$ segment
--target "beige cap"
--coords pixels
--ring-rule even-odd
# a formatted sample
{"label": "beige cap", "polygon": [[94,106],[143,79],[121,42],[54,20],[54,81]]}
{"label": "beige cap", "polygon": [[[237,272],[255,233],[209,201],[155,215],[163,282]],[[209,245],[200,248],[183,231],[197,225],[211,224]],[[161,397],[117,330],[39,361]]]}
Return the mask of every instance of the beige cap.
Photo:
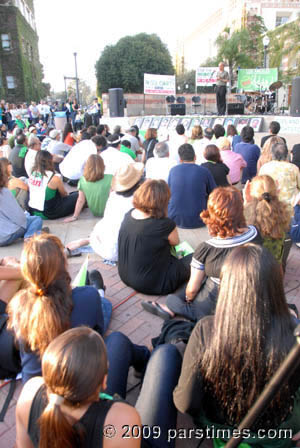
{"label": "beige cap", "polygon": [[124,164],[121,168],[120,167],[113,178],[111,186],[113,190],[117,192],[121,192],[126,191],[133,187],[141,178],[143,174],[144,170],[144,164],[139,162]]}

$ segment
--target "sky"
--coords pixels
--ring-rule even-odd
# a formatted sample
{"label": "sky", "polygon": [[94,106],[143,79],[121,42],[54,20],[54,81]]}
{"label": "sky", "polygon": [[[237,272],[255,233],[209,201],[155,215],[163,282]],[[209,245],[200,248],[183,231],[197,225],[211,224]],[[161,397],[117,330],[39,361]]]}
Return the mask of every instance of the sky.
{"label": "sky", "polygon": [[112,0],[108,1],[94,0],[34,0],[36,21],[39,43],[40,60],[44,68],[44,81],[50,83],[52,90],[59,91],[64,90],[64,76],[75,77],[75,68],[74,51],[77,55],[78,77],[86,81],[94,89],[96,85],[95,64],[105,46],[116,44],[119,39],[127,35],[133,35],[143,32],[157,34],[167,46],[173,56],[176,51],[176,43],[178,38],[193,31],[209,13],[222,4],[222,0],[211,0],[208,5],[205,0],[184,0],[184,2],[177,3],[172,0],[152,0],[148,3],[141,0]]}

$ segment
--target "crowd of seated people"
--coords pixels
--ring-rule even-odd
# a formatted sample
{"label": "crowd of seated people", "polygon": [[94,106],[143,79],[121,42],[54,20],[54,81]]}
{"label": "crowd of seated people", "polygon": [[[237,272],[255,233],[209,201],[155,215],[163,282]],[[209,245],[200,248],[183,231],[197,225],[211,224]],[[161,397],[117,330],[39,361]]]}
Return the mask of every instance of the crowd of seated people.
{"label": "crowd of seated people", "polygon": [[[74,132],[71,118],[62,133],[56,129],[48,129],[36,120],[29,131],[21,115],[16,114],[9,150],[3,148],[0,160],[0,245],[5,246],[24,238],[24,246],[20,262],[4,257],[0,264],[0,313],[8,313],[8,330],[14,334],[21,362],[21,370],[24,386],[17,405],[17,447],[54,446],[58,448],[78,446],[175,448],[175,439],[170,434],[176,429],[177,411],[191,415],[197,428],[219,428],[231,430],[239,424],[293,346],[297,310],[287,303],[283,285],[289,247],[287,239],[300,242],[300,176],[297,164],[297,147],[293,152],[293,164],[285,140],[278,136],[278,126],[270,125],[270,136],[257,146],[253,127],[244,126],[240,137],[232,124],[227,130],[221,125],[204,129],[197,125],[189,133],[182,123],[178,125],[168,140],[160,141],[156,129],[149,128],[144,139],[136,125],[124,130],[116,126],[112,135],[104,125],[92,126]],[[77,220],[86,205],[97,220],[93,231],[79,242],[77,246],[89,244],[104,263],[117,265],[120,280],[137,292],[150,295],[167,295],[166,304],[144,300],[138,305],[148,312],[162,318],[164,342],[155,347],[152,353],[145,346],[133,344],[127,336],[119,332],[107,333],[113,306],[104,296],[104,285],[99,271],[88,272],[86,286],[72,287],[67,264],[67,252],[59,238],[42,229],[43,220],[64,218],[62,226]],[[297,369],[251,429],[251,437],[245,442],[254,447],[258,429],[291,428],[294,437],[299,430],[300,382]],[[178,229],[197,229],[206,226],[210,236],[188,255],[179,256],[175,248],[180,242]],[[135,407],[125,403],[128,372],[131,365],[143,382]],[[134,439],[123,439],[120,434],[124,425],[151,428],[148,437],[142,429]],[[116,436],[109,440],[103,432],[109,424],[116,426]],[[229,437],[216,437],[215,446],[224,446]],[[184,339],[175,330],[181,325],[188,329]],[[272,446],[272,440],[266,437],[259,446]],[[297,446],[288,438],[279,447]],[[21,190],[28,200],[17,197]],[[3,145],[9,140],[1,136]]]}

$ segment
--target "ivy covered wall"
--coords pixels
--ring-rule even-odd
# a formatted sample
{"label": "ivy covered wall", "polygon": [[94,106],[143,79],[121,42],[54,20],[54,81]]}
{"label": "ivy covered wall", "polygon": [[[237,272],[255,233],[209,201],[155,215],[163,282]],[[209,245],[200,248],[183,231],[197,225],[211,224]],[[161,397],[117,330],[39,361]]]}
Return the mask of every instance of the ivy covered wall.
{"label": "ivy covered wall", "polygon": [[[2,74],[2,92],[1,96],[8,101],[15,103],[34,100],[37,101],[45,96],[45,90],[42,82],[43,76],[42,66],[39,61],[38,42],[38,37],[35,31],[29,24],[16,6],[1,6],[0,2],[0,21],[1,25],[0,34],[9,34],[11,44],[9,49],[3,49],[0,44],[0,63]],[[14,77],[15,83],[15,88],[8,89],[7,76]],[[33,8],[33,1],[27,0],[28,5]]]}

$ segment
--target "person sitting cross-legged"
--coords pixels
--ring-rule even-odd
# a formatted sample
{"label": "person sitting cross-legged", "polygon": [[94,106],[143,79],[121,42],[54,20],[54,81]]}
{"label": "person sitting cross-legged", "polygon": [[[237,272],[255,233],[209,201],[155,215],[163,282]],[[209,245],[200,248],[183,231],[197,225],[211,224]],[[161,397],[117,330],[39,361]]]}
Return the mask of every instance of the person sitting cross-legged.
{"label": "person sitting cross-legged", "polygon": [[216,184],[210,172],[205,168],[195,163],[196,157],[192,145],[188,144],[184,144],[179,147],[180,164],[174,167],[170,171],[168,181],[171,193],[171,196],[168,208],[168,216],[173,220],[179,228],[188,228],[190,229],[202,227],[204,224],[199,214],[206,209],[208,196],[216,186]]}

